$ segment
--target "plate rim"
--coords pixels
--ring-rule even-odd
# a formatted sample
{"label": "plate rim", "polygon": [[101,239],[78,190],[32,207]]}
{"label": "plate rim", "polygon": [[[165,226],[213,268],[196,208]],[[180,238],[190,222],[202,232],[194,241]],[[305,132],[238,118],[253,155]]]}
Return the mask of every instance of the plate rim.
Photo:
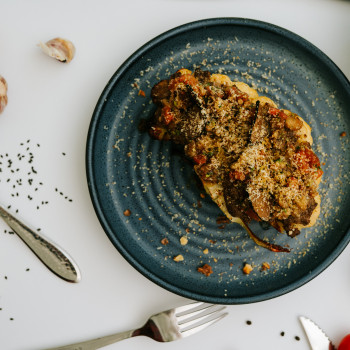
{"label": "plate rim", "polygon": [[287,38],[300,45],[305,49],[318,56],[326,66],[330,68],[343,85],[347,85],[350,91],[350,83],[346,76],[334,62],[322,51],[309,41],[298,35],[286,29],[270,23],[254,19],[235,17],[216,17],[189,22],[175,27],[160,34],[147,42],[129,56],[119,67],[106,84],[97,102],[91,118],[87,135],[85,158],[86,175],[89,193],[97,217],[104,231],[111,242],[128,263],[144,276],[161,287],[171,292],[187,298],[211,303],[232,305],[237,304],[246,304],[264,301],[281,296],[297,289],[315,278],[335,261],[346,247],[350,240],[350,229],[344,236],[333,251],[313,270],[291,283],[274,290],[252,296],[244,297],[212,297],[180,288],[175,285],[165,281],[140,264],[121,244],[108,223],[105,215],[101,209],[98,192],[95,185],[96,179],[94,175],[92,157],[93,159],[93,147],[95,143],[96,129],[101,111],[105,102],[106,97],[120,78],[134,62],[148,50],[152,48],[158,43],[193,29],[208,27],[228,25],[233,26],[244,26],[257,28],[271,32]]}

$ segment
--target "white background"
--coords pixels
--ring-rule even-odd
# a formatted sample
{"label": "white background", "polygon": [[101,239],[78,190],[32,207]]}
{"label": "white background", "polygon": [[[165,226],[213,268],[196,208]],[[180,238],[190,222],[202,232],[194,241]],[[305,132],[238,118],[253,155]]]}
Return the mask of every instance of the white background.
{"label": "white background", "polygon": [[[26,143],[35,156],[33,164],[37,172],[35,182],[42,182],[37,191],[23,180],[23,185],[13,189],[17,174],[10,174],[11,181],[7,183],[6,162],[0,177],[0,203],[14,211],[18,209],[18,216],[66,249],[78,263],[82,272],[82,281],[78,284],[70,284],[58,278],[47,270],[20,240],[17,236],[4,233],[7,227],[0,222],[0,350],[41,349],[88,339],[140,326],[150,314],[187,302],[184,298],[173,294],[150,282],[127,263],[110,242],[99,224],[90,200],[85,175],[85,146],[88,127],[95,104],[108,80],[129,55],[153,37],[176,26],[199,19],[228,16],[257,19],[278,25],[297,33],[317,46],[335,62],[350,79],[350,1],[252,1],[157,0],[101,1],[10,1],[0,0],[0,73],[9,81],[8,106],[0,116],[0,153],[16,159],[16,155],[26,149]],[[350,246],[335,262],[320,275],[304,286],[286,295],[271,300],[253,304],[228,306],[229,316],[206,331],[179,342],[162,344],[143,337],[127,340],[108,347],[108,349],[199,349],[203,350],[284,349],[310,349],[298,320],[299,315],[309,316],[322,327],[336,344],[350,331]],[[70,64],[64,65],[44,55],[36,45],[40,41],[46,41],[57,36],[69,38],[77,48],[76,56]],[[29,178],[22,166],[19,172],[24,180]],[[252,325],[248,326],[245,320],[252,320]],[[20,196],[11,197],[17,190]],[[42,206],[41,201],[50,202]],[[69,202],[65,196],[74,200]]]}

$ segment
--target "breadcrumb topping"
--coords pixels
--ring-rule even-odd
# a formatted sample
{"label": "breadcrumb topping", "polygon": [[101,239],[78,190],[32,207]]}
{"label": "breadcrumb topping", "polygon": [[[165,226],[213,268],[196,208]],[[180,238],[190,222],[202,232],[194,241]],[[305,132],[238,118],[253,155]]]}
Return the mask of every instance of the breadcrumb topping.
{"label": "breadcrumb topping", "polygon": [[293,237],[300,233],[300,228],[314,224],[317,215],[320,200],[317,189],[322,173],[319,160],[311,148],[312,140],[309,126],[298,116],[290,111],[278,109],[275,103],[266,97],[260,97],[256,91],[243,83],[231,81],[226,75],[214,74],[196,69],[194,73],[186,69],[180,69],[167,80],[163,80],[154,86],[151,93],[153,101],[158,107],[149,129],[150,135],[159,140],[171,140],[176,143],[184,145],[184,153],[193,161],[195,171],[205,185],[207,190],[218,185],[222,192],[215,192],[217,198],[213,198],[214,191],[209,192],[215,202],[224,203],[230,215],[242,218],[247,222],[252,219],[267,222],[281,232],[285,230],[289,236]]}

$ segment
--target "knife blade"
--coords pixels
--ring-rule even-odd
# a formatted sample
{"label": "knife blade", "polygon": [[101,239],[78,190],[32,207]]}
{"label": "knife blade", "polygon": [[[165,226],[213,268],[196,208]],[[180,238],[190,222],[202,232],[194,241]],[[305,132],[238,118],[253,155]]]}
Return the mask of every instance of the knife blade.
{"label": "knife blade", "polygon": [[63,279],[67,281],[76,283],[80,281],[81,277],[80,271],[77,265],[69,255],[61,248],[47,238],[35,232],[12,215],[2,207],[0,205],[0,216],[8,225],[23,241],[50,270]]}
{"label": "knife blade", "polygon": [[329,338],[322,329],[311,320],[305,317],[301,316],[299,319],[303,327],[312,350],[335,350],[335,348]]}

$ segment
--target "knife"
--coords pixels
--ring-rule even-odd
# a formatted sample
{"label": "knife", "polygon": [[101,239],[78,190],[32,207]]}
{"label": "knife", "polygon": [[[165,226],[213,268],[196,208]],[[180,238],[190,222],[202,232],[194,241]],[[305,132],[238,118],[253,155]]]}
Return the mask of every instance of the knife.
{"label": "knife", "polygon": [[336,350],[334,346],[327,335],[325,334],[323,330],[312,321],[309,319],[305,317],[301,316],[299,319],[303,327],[312,350]]}
{"label": "knife", "polygon": [[71,257],[61,248],[47,238],[35,232],[27,226],[14,217],[2,207],[0,205],[0,216],[23,241],[51,271],[61,278],[69,282],[79,282],[81,278],[81,275],[78,267]]}

